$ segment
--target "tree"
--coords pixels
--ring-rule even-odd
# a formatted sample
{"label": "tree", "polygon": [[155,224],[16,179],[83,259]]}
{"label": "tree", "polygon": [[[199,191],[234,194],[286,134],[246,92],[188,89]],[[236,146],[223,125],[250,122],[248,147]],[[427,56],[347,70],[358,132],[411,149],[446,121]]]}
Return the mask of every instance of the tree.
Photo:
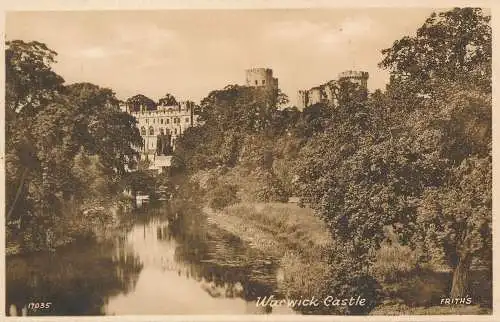
{"label": "tree", "polygon": [[5,57],[6,61],[6,106],[10,111],[30,115],[34,115],[39,108],[47,103],[61,90],[64,79],[58,75],[51,69],[50,65],[54,63],[57,53],[49,49],[45,44],[35,41],[27,43],[21,40],[6,41]]}
{"label": "tree", "polygon": [[418,229],[415,238],[415,243],[425,253],[431,253],[434,247],[442,252],[446,261],[453,270],[453,281],[450,293],[454,298],[468,295],[469,275],[472,261],[476,259],[491,266],[491,223],[492,219],[491,206],[491,142],[491,96],[469,85],[461,88],[457,86],[449,88],[447,92],[448,99],[438,103],[441,107],[433,120],[441,132],[440,151],[441,157],[447,161],[447,166],[443,171],[443,176],[439,185],[429,186],[423,191],[418,209],[417,224]]}
{"label": "tree", "polygon": [[394,82],[403,82],[412,86],[414,95],[435,95],[439,93],[436,83],[444,81],[459,83],[475,83],[483,87],[485,91],[491,91],[491,39],[490,16],[483,14],[482,9],[476,8],[456,8],[449,11],[438,13],[433,13],[418,30],[415,37],[406,36],[395,42],[392,47],[382,51],[384,58],[379,66],[390,70]]}
{"label": "tree", "polygon": [[273,131],[272,136],[278,136],[286,134],[291,133],[299,120],[301,116],[301,112],[299,111],[297,107],[288,107],[277,111],[273,114],[272,127]]}
{"label": "tree", "polygon": [[[47,209],[50,201],[54,201],[53,206],[57,208],[57,203],[49,193],[49,188],[55,183],[50,180],[48,158],[51,153],[48,140],[52,140],[55,128],[44,121],[50,117],[54,120],[68,119],[68,112],[64,108],[54,115],[53,111],[54,106],[70,106],[61,95],[62,85],[64,81],[60,76],[53,72],[50,65],[55,62],[56,52],[51,50],[44,44],[37,42],[25,42],[20,40],[8,41],[5,48],[6,63],[6,177],[7,221],[17,220],[20,227],[25,227],[34,219],[33,215],[36,210],[39,214],[38,223],[42,224],[50,219]],[[28,234],[25,239],[36,243],[45,242],[45,236],[36,231],[32,234]],[[54,156],[53,162],[59,162],[58,157],[66,154],[60,150]],[[32,133],[37,126],[41,133]],[[46,114],[46,108],[53,109]],[[59,131],[67,131],[59,127]]]}
{"label": "tree", "polygon": [[424,193],[419,209],[418,223],[425,237],[421,241],[432,241],[434,245],[442,248],[450,266],[454,268],[450,296],[454,298],[466,296],[469,292],[469,271],[474,258],[491,259],[492,245],[492,228],[491,213],[492,201],[491,190],[492,180],[491,157],[481,159],[473,157],[465,160],[459,166],[451,169],[447,184],[437,188],[430,188]]}
{"label": "tree", "polygon": [[[105,198],[109,196],[99,196],[98,191],[109,191],[124,173],[127,166],[132,166],[137,155],[134,148],[142,143],[133,117],[121,112],[113,92],[88,83],[76,84],[65,87],[62,78],[52,71],[51,67],[56,53],[39,42],[26,43],[21,41],[13,41],[8,43],[6,50],[6,67],[8,74],[6,81],[7,94],[6,151],[7,197],[8,221],[18,220],[23,246],[32,250],[44,250],[52,248],[55,243],[51,238],[55,229],[64,233],[62,218],[68,214],[63,212],[64,206],[75,201],[82,202],[90,190],[96,190],[89,194]],[[86,158],[93,159],[100,178],[95,180],[86,180],[82,173],[83,169],[91,170],[91,165],[82,161]]]}
{"label": "tree", "polygon": [[336,239],[340,244],[344,243],[351,250],[353,255],[360,259],[366,259],[370,251],[377,248],[378,244],[383,238],[383,226],[401,209],[394,209],[394,214],[386,214],[386,218],[381,218],[382,214],[388,210],[384,204],[390,202],[395,198],[393,188],[386,186],[392,183],[389,174],[381,167],[387,162],[392,162],[390,152],[393,148],[388,141],[382,150],[381,145],[389,134],[378,129],[378,111],[371,109],[371,103],[361,96],[351,96],[354,100],[342,102],[331,115],[328,122],[323,125],[322,131],[317,132],[300,151],[295,171],[298,175],[297,189],[304,203],[310,204],[327,223]]}
{"label": "tree", "polygon": [[327,128],[331,121],[333,117],[334,112],[332,108],[322,103],[318,103],[307,107],[301,112],[300,118],[297,122],[294,129],[295,135],[304,138],[309,138],[315,134],[321,133]]}
{"label": "tree", "polygon": [[146,111],[150,111],[156,109],[156,102],[148,97],[145,96],[141,94],[137,94],[127,99],[126,102],[127,105],[131,111],[136,112],[141,111],[141,106]]}
{"label": "tree", "polygon": [[217,90],[213,91],[205,98],[201,102],[201,111],[200,120],[205,122],[210,126],[218,127],[221,130],[234,129],[247,133],[256,133],[270,127],[273,113],[277,110],[279,102],[279,91],[271,91],[267,89],[234,85],[228,85],[222,90]]}
{"label": "tree", "polygon": [[[367,97],[362,92],[339,90],[339,102],[325,128],[310,139],[301,151],[296,172],[299,176],[297,185],[303,200],[314,208],[327,223],[337,243],[345,250],[343,259],[333,253],[332,263],[349,263],[355,257],[358,269],[365,272],[370,268],[374,252],[385,238],[384,227],[390,225],[394,227],[402,243],[424,248],[428,240],[443,250],[454,272],[451,294],[455,296],[466,296],[467,277],[472,258],[488,250],[491,244],[489,228],[491,224],[491,188],[489,176],[491,172],[491,94],[486,84],[492,82],[489,78],[488,35],[481,35],[478,30],[488,32],[487,17],[479,17],[481,11],[470,9],[456,9],[430,17],[414,38],[406,37],[396,42],[391,49],[384,50],[385,57],[381,65],[391,70],[391,81],[385,93],[377,92]],[[452,54],[458,44],[470,50],[462,59]],[[478,22],[478,26],[471,25],[466,19]],[[355,281],[362,276],[351,276]]]}
{"label": "tree", "polygon": [[163,97],[159,99],[158,104],[162,106],[173,106],[178,104],[177,100],[176,99],[172,94],[168,93]]}
{"label": "tree", "polygon": [[137,121],[130,114],[120,111],[117,100],[114,93],[110,89],[104,88],[88,83],[78,83],[67,86],[67,93],[79,108],[75,112],[75,119],[74,121],[76,126],[75,139],[80,145],[84,146],[87,152],[92,155],[98,154],[105,167],[118,175],[124,175],[126,167],[133,168],[138,157],[137,148],[142,146],[142,140],[138,129],[136,125]]}
{"label": "tree", "polygon": [[224,166],[235,167],[242,148],[242,142],[245,136],[249,136],[254,134],[273,133],[273,126],[278,111],[277,107],[278,101],[278,91],[270,91],[266,89],[233,85],[228,85],[224,89],[211,91],[208,96],[202,100],[199,115],[202,125],[186,130],[177,142],[175,156],[176,163],[183,165],[185,169],[196,170]]}
{"label": "tree", "polygon": [[281,109],[286,108],[287,104],[291,101],[289,101],[289,97],[278,88],[276,94],[276,104],[275,104],[278,109]]}
{"label": "tree", "polygon": [[[428,133],[426,140],[421,140],[429,156],[440,158],[445,166],[433,184],[421,185],[425,188],[417,195],[418,203],[417,223],[415,234],[421,245],[427,243],[441,248],[454,272],[451,294],[455,297],[467,295],[468,277],[472,258],[483,257],[485,249],[491,248],[491,200],[491,182],[489,178],[491,170],[491,36],[490,17],[483,14],[481,9],[467,8],[457,9],[432,15],[417,32],[417,37],[405,37],[383,52],[385,56],[381,64],[391,72],[391,82],[388,89],[392,112],[401,114],[405,110],[411,112],[409,117],[419,119],[420,127],[413,127],[421,133]],[[416,132],[413,136],[425,138]]]}

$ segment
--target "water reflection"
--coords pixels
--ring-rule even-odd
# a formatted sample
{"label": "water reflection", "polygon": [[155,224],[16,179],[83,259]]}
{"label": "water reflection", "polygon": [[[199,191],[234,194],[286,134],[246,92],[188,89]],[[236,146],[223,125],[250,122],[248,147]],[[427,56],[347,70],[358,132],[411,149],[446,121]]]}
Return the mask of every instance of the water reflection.
{"label": "water reflection", "polygon": [[231,275],[238,272],[242,275],[245,276],[253,272],[255,273],[264,272],[264,276],[269,276],[275,270],[275,264],[271,258],[267,257],[253,249],[248,247],[238,238],[219,229],[215,226],[209,224],[203,216],[198,217],[194,215],[187,215],[181,217],[169,225],[171,234],[175,239],[177,244],[176,251],[176,260],[193,264],[202,263],[204,268],[208,268],[217,275],[221,274],[227,279],[232,279]]}
{"label": "water reflection", "polygon": [[7,311],[12,310],[11,305],[15,305],[18,315],[22,314],[21,309],[28,303],[35,300],[42,301],[46,300],[54,303],[53,309],[45,312],[39,311],[34,314],[68,315],[103,314],[197,314],[294,313],[290,308],[264,308],[255,306],[257,297],[273,294],[276,287],[276,261],[248,247],[239,239],[210,224],[200,212],[187,208],[181,212],[174,212],[160,208],[140,214],[130,231],[124,233],[113,240],[97,244],[89,241],[51,254],[12,258],[7,259]]}
{"label": "water reflection", "polygon": [[[120,293],[126,293],[135,287],[142,268],[140,261],[130,253],[122,252],[112,255],[115,248],[114,243],[109,242],[96,244],[91,241],[87,241],[49,254],[35,254],[28,256],[7,257],[6,266],[7,290],[7,313],[19,315],[74,315],[97,315],[105,313],[101,310],[106,304],[110,297]],[[27,309],[30,302],[36,303],[45,302],[52,302],[50,309]]]}

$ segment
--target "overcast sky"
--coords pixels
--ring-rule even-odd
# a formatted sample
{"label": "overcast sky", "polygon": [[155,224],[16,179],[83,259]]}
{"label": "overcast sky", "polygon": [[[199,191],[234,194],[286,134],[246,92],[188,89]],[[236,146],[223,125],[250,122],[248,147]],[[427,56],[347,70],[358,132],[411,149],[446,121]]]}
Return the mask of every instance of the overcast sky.
{"label": "overcast sky", "polygon": [[198,102],[212,90],[222,88],[229,84],[243,84],[245,77],[244,70],[253,67],[265,67],[272,68],[281,88],[290,98],[292,103],[296,102],[297,90],[309,88],[335,78],[340,71],[351,69],[369,71],[369,89],[384,88],[389,75],[376,66],[381,59],[381,49],[390,47],[394,41],[405,35],[413,35],[433,10],[422,8],[382,9],[305,9],[283,10],[201,10],[38,12],[9,12],[6,17],[6,39],[38,40],[45,43],[59,54],[54,69],[69,83],[85,81],[112,88],[122,100],[140,92],[156,100],[168,92],[180,99],[190,99]]}

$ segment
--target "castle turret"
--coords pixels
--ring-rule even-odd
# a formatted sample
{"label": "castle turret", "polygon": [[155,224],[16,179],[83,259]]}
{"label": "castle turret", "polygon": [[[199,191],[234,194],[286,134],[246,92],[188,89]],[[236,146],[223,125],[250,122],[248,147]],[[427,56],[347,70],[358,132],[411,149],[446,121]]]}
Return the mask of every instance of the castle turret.
{"label": "castle turret", "polygon": [[272,69],[266,68],[254,68],[246,70],[246,86],[261,87],[278,88],[278,79],[273,77],[273,73]]}
{"label": "castle turret", "polygon": [[339,81],[346,80],[347,80],[353,83],[357,84],[365,89],[367,89],[367,83],[369,76],[368,72],[360,71],[356,71],[348,70],[350,71],[345,71],[340,73],[338,76]]}

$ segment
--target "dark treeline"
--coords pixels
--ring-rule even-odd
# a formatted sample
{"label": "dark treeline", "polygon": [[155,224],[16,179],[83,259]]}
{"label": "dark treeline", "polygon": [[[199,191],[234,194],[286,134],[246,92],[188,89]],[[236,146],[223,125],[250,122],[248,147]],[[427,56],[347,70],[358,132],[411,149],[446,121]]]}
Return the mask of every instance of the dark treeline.
{"label": "dark treeline", "polygon": [[390,82],[384,91],[378,90],[370,94],[350,83],[341,84],[336,102],[331,104],[317,104],[300,111],[287,105],[287,98],[278,91],[233,85],[212,92],[200,103],[201,124],[187,130],[177,143],[176,168],[192,175],[207,194],[207,202],[214,208],[221,208],[239,201],[286,201],[291,196],[299,196],[302,203],[311,206],[327,224],[335,241],[331,254],[331,279],[325,283],[330,294],[349,296],[356,293],[372,300],[372,309],[380,295],[379,282],[399,272],[389,271],[377,256],[384,245],[396,244],[410,253],[416,269],[439,263],[453,271],[448,293],[453,297],[464,297],[471,294],[469,277],[472,267],[485,266],[491,271],[491,212],[492,164],[491,149],[492,136],[491,113],[491,36],[490,17],[478,9],[456,9],[431,15],[414,35],[395,41],[392,47],[382,50],[383,58],[379,66],[391,72]]}
{"label": "dark treeline", "polygon": [[16,40],[6,42],[6,203],[7,245],[19,245],[23,251],[53,249],[72,240],[75,236],[89,233],[95,224],[101,223],[108,214],[104,209],[115,201],[118,191],[123,190],[123,180],[127,173],[127,169],[135,166],[138,155],[135,148],[143,143],[133,117],[120,111],[119,102],[112,91],[89,83],[65,84],[63,78],[52,71],[51,64],[55,62],[56,53],[37,41],[27,42]]}

